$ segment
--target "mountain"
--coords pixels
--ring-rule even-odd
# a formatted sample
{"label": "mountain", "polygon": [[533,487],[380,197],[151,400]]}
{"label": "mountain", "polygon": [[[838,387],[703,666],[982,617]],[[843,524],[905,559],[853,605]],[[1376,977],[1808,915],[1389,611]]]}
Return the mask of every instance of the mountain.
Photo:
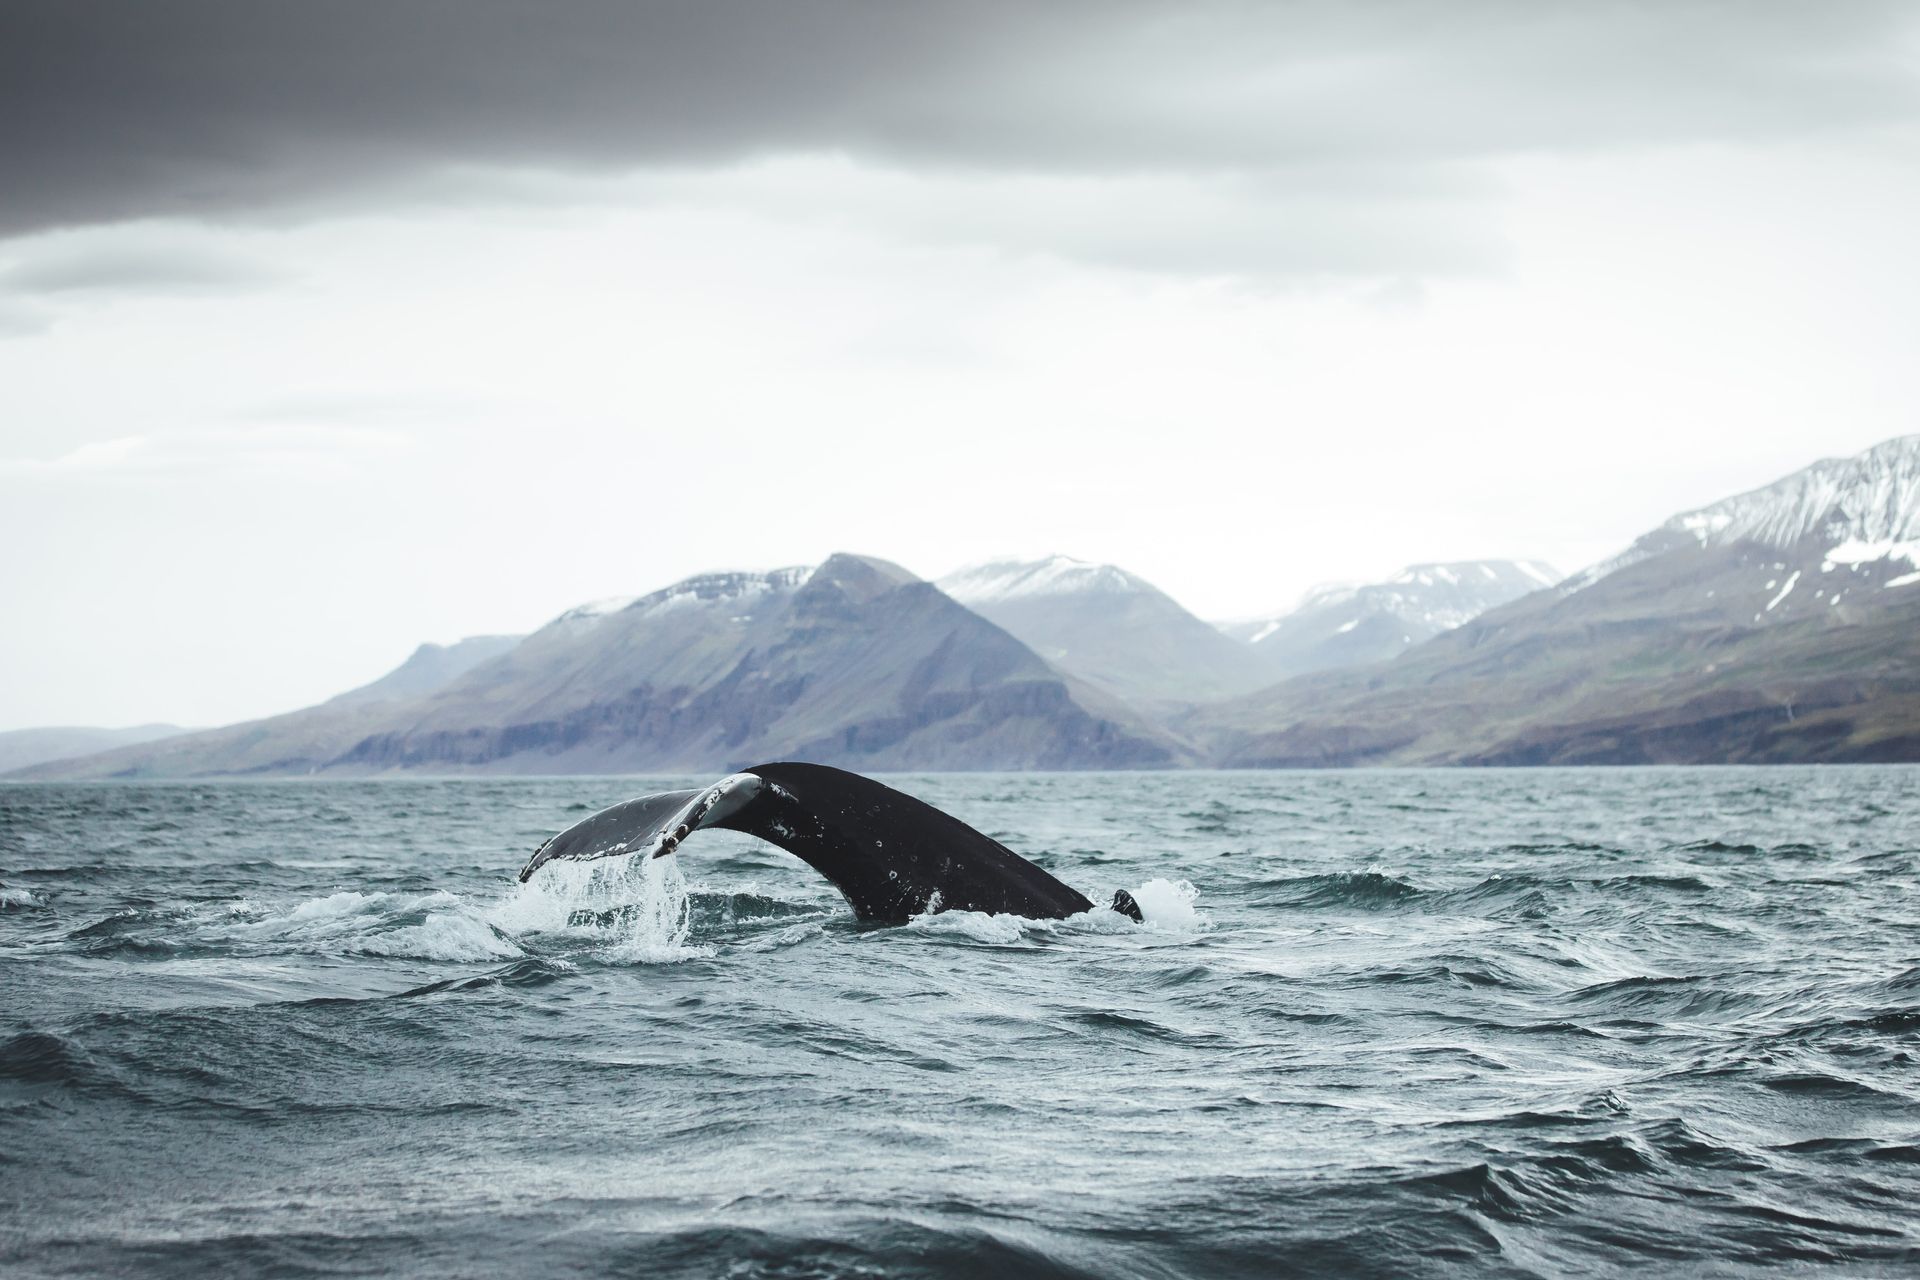
{"label": "mountain", "polygon": [[1057,555],[1038,560],[1001,560],[964,569],[937,581],[942,592],[1015,636],[1053,665],[1115,696],[1147,706],[1200,701],[1250,691],[1274,679],[1250,652],[1195,616],[1145,580],[1112,565],[1090,563]]}
{"label": "mountain", "polygon": [[399,667],[377,680],[331,698],[328,705],[357,705],[386,700],[413,698],[441,688],[482,663],[509,651],[521,642],[522,636],[491,635],[468,637],[450,645],[424,643]]}
{"label": "mountain", "polygon": [[1182,726],[1226,765],[1703,763],[1920,759],[1920,435],[1894,439],[1852,458],[1824,460],[1760,489],[1676,516],[1617,556],[1558,585],[1498,608],[1383,665],[1292,681],[1191,716]]}
{"label": "mountain", "polygon": [[1269,682],[1304,673],[1384,661],[1436,635],[1462,625],[1491,609],[1560,581],[1559,573],[1539,561],[1488,560],[1411,565],[1390,581],[1357,586],[1341,584],[1315,588],[1291,611],[1277,616],[1221,625],[1225,634],[1248,645],[1260,657]]}
{"label": "mountain", "polygon": [[149,742],[189,732],[178,726],[163,724],[148,724],[127,728],[59,727],[33,728],[0,732],[0,773],[47,762],[88,755],[120,746]]}
{"label": "mountain", "polygon": [[366,702],[336,700],[301,712],[54,767],[61,774],[194,776],[217,773],[381,773],[391,771],[538,773],[713,771],[771,759],[800,758],[864,769],[1014,769],[1167,766],[1192,761],[1182,745],[1103,694],[1062,676],[1017,640],[894,564],[843,553],[814,568],[701,575],[631,601],[607,602],[570,611],[509,649],[422,696]]}
{"label": "mountain", "polygon": [[[1746,544],[1779,552],[1778,561],[1755,571],[1749,578],[1794,570],[1816,570],[1824,576],[1843,566],[1848,572],[1815,593],[1821,595],[1903,586],[1920,580],[1920,505],[1920,434],[1892,439],[1853,457],[1821,460],[1770,485],[1673,518],[1636,541],[1627,551],[1570,579],[1563,590],[1579,591],[1622,569],[1674,552],[1731,548]],[[1767,612],[1780,607],[1768,594]],[[1771,593],[1773,587],[1762,584],[1757,591]]]}

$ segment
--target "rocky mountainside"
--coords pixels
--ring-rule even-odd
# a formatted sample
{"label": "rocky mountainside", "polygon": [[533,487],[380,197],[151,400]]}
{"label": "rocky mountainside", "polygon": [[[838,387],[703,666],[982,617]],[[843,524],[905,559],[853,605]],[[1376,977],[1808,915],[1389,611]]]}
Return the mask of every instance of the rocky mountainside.
{"label": "rocky mountainside", "polygon": [[0,732],[0,773],[48,762],[92,754],[120,746],[149,742],[189,732],[177,725],[150,724],[126,728],[64,727],[32,728]]}
{"label": "rocky mountainside", "polygon": [[1920,759],[1920,436],[1892,440],[1854,458],[1823,461],[1754,492],[1676,516],[1616,557],[1559,585],[1498,608],[1385,664],[1299,680],[1194,715],[1184,725],[1222,763],[1232,765],[1641,763]]}
{"label": "rocky mountainside", "polygon": [[[1637,540],[1627,551],[1570,579],[1564,589],[1575,592],[1631,565],[1678,550],[1726,548],[1744,544],[1771,549],[1798,568],[1817,568],[1824,576],[1845,565],[1851,576],[1827,584],[1829,590],[1848,594],[1857,585],[1879,587],[1920,569],[1920,435],[1895,438],[1853,457],[1821,460],[1772,484],[1675,517]],[[1866,575],[1858,584],[1850,578]]]}
{"label": "rocky mountainside", "polygon": [[1293,610],[1280,615],[1220,625],[1223,633],[1246,644],[1257,655],[1270,682],[1305,673],[1383,661],[1512,600],[1559,582],[1560,574],[1539,561],[1489,560],[1411,565],[1389,581],[1362,585],[1331,585],[1312,590]]}
{"label": "rocky mountainside", "polygon": [[422,696],[371,701],[336,700],[305,711],[50,768],[61,775],[189,776],[218,773],[561,772],[712,771],[770,759],[801,758],[865,769],[1016,769],[1168,766],[1192,762],[1181,744],[1116,701],[1053,670],[1022,643],[895,565],[860,556],[836,555],[816,568],[702,575],[646,596],[574,609],[509,649]]}
{"label": "rocky mountainside", "polygon": [[937,581],[941,591],[1015,636],[1056,667],[1113,695],[1146,707],[1201,701],[1249,691],[1274,679],[1248,648],[1227,638],[1145,580],[1119,568],[1057,555],[1038,560],[990,562],[957,572]]}

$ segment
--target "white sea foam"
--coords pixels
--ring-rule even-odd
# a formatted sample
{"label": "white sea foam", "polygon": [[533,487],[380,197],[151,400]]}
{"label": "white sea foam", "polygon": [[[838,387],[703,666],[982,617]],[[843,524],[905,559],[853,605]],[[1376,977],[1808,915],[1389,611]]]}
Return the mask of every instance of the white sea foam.
{"label": "white sea foam", "polygon": [[907,927],[936,936],[956,937],[987,945],[1009,945],[1022,941],[1028,928],[1038,926],[1040,922],[1012,915],[992,914],[963,910],[951,910],[919,915],[911,918]]}
{"label": "white sea foam", "polygon": [[1207,922],[1194,907],[1200,892],[1187,880],[1172,881],[1164,878],[1157,878],[1146,881],[1131,892],[1140,907],[1147,927],[1168,932],[1196,932],[1206,927]]}
{"label": "white sea foam", "polygon": [[824,923],[819,919],[803,921],[750,939],[740,945],[739,950],[750,952],[767,952],[781,950],[813,939],[824,933]]}
{"label": "white sea foam", "polygon": [[1143,929],[1163,933],[1196,933],[1205,930],[1210,924],[1193,906],[1200,893],[1189,881],[1150,880],[1131,891],[1144,917],[1139,924],[1103,905],[1061,919],[1036,919],[1015,915],[937,909],[910,918],[908,928],[933,935],[958,938],[986,945],[1013,945],[1033,936],[1125,934]]}
{"label": "white sea foam", "polygon": [[282,913],[267,912],[246,901],[230,903],[201,927],[201,934],[324,954],[359,954],[457,961],[478,961],[519,957],[525,953],[484,919],[468,900],[446,891],[423,894],[366,893],[344,891],[300,902]]}
{"label": "white sea foam", "polygon": [[522,950],[468,911],[430,914],[421,924],[378,932],[355,943],[353,949],[364,954],[394,957],[457,961],[479,961],[514,958],[525,954]]}
{"label": "white sea foam", "polygon": [[43,905],[42,900],[27,890],[0,886],[0,907],[18,908],[23,907],[35,907]]}
{"label": "white sea foam", "polygon": [[[512,959],[527,955],[526,944],[542,936],[586,947],[604,958],[622,962],[664,962],[711,955],[712,948],[688,943],[691,922],[688,890],[677,859],[614,858],[590,863],[553,862],[528,884],[516,884],[491,900],[446,892],[410,893],[340,891],[282,906],[264,906],[241,899],[194,911],[185,922],[199,942],[235,945],[249,951],[378,956],[466,962]],[[24,890],[3,889],[0,905],[38,905]]]}

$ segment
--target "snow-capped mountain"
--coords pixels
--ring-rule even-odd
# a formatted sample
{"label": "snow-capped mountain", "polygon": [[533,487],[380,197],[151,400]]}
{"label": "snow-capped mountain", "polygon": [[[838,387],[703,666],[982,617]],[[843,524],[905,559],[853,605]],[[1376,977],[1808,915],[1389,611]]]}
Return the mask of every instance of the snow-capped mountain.
{"label": "snow-capped mountain", "polygon": [[1490,609],[1560,581],[1555,569],[1539,561],[1488,560],[1411,565],[1389,581],[1362,585],[1332,584],[1312,589],[1289,613],[1220,625],[1223,633],[1248,645],[1260,657],[1273,679],[1389,659],[1415,644],[1462,625]]}
{"label": "snow-capped mountain", "polygon": [[1830,609],[1854,594],[1920,584],[1920,434],[1894,438],[1852,457],[1825,459],[1766,486],[1675,517],[1639,539],[1622,554],[1583,571],[1561,587],[1564,592],[1582,591],[1618,571],[1676,551],[1744,548],[1754,553],[1745,593],[1765,602],[1758,612],[1778,614],[1812,573],[1819,575],[1819,585],[1801,599],[1816,596]]}
{"label": "snow-capped mountain", "polygon": [[1161,767],[1187,761],[1186,747],[1117,701],[1061,674],[1013,637],[895,564],[843,553],[810,568],[701,575],[634,599],[572,609],[499,655],[412,697],[344,698],[294,713],[50,767],[67,775],[185,776],[228,773],[376,773],[412,769],[446,772],[705,772],[771,759],[798,758],[871,769]]}
{"label": "snow-capped mountain", "polygon": [[1116,566],[1054,555],[1034,560],[1000,560],[958,570],[935,583],[945,594],[1014,635],[1057,667],[1118,696],[1147,705],[1198,701],[1251,690],[1270,679],[1257,659],[1142,578]]}
{"label": "snow-capped mountain", "polygon": [[964,568],[936,581],[946,595],[966,605],[996,604],[1019,598],[1084,594],[1125,594],[1157,590],[1144,580],[1116,566],[1082,561],[1059,554],[1036,560],[998,560]]}
{"label": "snow-capped mountain", "polygon": [[1894,439],[1854,457],[1821,461],[1759,489],[1677,515],[1639,539],[1624,553],[1550,590],[1531,593],[1436,637],[1386,667],[1294,681],[1206,711],[1183,725],[1224,764],[1545,764],[1920,760],[1920,436]]}
{"label": "snow-capped mountain", "polygon": [[654,616],[684,608],[710,606],[730,600],[747,601],[766,594],[792,590],[804,585],[814,568],[807,566],[792,566],[768,571],[724,571],[699,574],[643,596],[615,596],[591,601],[562,612],[549,626],[576,629],[594,625],[616,615]]}

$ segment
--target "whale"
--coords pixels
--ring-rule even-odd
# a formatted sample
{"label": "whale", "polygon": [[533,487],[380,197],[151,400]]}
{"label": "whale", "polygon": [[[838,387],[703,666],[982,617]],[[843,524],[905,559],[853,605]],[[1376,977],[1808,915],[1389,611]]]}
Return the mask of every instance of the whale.
{"label": "whale", "polygon": [[[672,855],[693,832],[711,828],[743,832],[779,847],[812,867],[840,891],[860,922],[897,924],[931,912],[958,910],[1056,920],[1094,909],[1091,900],[1019,854],[942,810],[863,775],[825,765],[788,761],[753,766],[701,788],[643,795],[604,809],[543,842],[518,875],[522,884],[555,860],[584,861],[630,855],[643,859]],[[1131,895],[1120,889],[1111,908],[1139,922],[1143,913]]]}

